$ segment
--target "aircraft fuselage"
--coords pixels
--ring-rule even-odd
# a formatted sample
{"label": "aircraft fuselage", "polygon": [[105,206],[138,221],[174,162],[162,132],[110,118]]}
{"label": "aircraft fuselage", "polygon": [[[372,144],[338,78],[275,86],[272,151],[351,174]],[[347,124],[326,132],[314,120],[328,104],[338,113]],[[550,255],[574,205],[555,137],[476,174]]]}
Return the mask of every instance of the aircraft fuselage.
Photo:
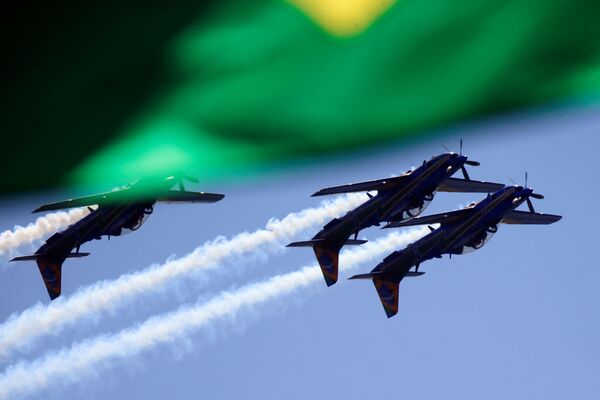
{"label": "aircraft fuselage", "polygon": [[418,265],[424,261],[447,254],[460,254],[481,248],[496,230],[503,217],[526,201],[532,190],[518,186],[512,186],[503,189],[489,196],[472,207],[472,211],[468,217],[458,222],[444,225],[400,251],[396,251],[382,261],[373,271],[381,271],[385,273],[387,279],[399,283],[407,274],[412,267]]}
{"label": "aircraft fuselage", "polygon": [[146,217],[152,212],[152,207],[155,201],[146,201],[144,202],[134,202],[124,205],[107,205],[101,206],[77,222],[70,226],[62,232],[58,232],[49,238],[44,245],[42,245],[36,253],[40,254],[55,255],[59,259],[69,253],[72,249],[77,248],[84,243],[95,239],[99,239],[103,236],[119,236],[129,231],[135,231],[142,225]]}
{"label": "aircraft fuselage", "polygon": [[438,186],[460,169],[467,157],[450,154],[443,154],[430,159],[409,174],[410,181],[389,189],[381,191],[358,207],[350,211],[342,217],[334,219],[315,235],[313,239],[322,239],[339,249],[350,236],[366,228],[393,220],[397,221],[417,216],[425,209],[434,196]]}

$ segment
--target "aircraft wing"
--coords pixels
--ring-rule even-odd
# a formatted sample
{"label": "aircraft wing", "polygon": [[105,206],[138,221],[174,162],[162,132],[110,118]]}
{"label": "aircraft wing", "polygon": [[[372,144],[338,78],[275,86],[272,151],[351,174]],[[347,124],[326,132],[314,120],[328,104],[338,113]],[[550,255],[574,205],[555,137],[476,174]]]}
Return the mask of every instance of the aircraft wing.
{"label": "aircraft wing", "polygon": [[43,205],[34,210],[33,213],[47,211],[70,208],[88,206],[92,205],[101,204],[110,201],[111,198],[114,198],[117,193],[122,194],[123,190],[108,192],[77,198],[67,200]]}
{"label": "aircraft wing", "polygon": [[509,213],[503,218],[502,223],[511,224],[551,224],[560,220],[563,216],[549,214],[526,212],[528,211],[518,211],[514,210]]}
{"label": "aircraft wing", "polygon": [[385,226],[385,228],[400,227],[422,225],[450,223],[457,221],[461,219],[466,218],[472,213],[473,208],[471,208],[454,211],[420,217],[419,217],[397,222],[392,222]]}
{"label": "aircraft wing", "polygon": [[311,196],[317,196],[356,192],[363,192],[377,190],[381,190],[386,188],[403,182],[410,175],[401,175],[401,176],[375,180],[349,184],[321,189]]}
{"label": "aircraft wing", "polygon": [[217,202],[221,200],[225,197],[223,194],[219,194],[199,192],[194,192],[175,190],[169,190],[163,195],[159,196],[157,200],[162,202],[175,203],[212,203]]}
{"label": "aircraft wing", "polygon": [[449,178],[439,186],[438,190],[442,192],[463,192],[470,193],[468,192],[483,193],[492,193],[501,189],[506,185],[496,183],[472,180],[468,180],[457,178]]}
{"label": "aircraft wing", "polygon": [[[140,200],[144,199],[144,194],[132,192],[128,189],[123,189],[114,191],[97,194],[43,205],[34,210],[34,213],[39,212],[101,204],[112,202],[119,202],[135,200]],[[199,203],[197,202],[210,203],[220,201],[225,195],[219,194],[196,192],[191,192],[175,190],[170,190],[162,195],[157,195],[156,200],[173,203]]]}

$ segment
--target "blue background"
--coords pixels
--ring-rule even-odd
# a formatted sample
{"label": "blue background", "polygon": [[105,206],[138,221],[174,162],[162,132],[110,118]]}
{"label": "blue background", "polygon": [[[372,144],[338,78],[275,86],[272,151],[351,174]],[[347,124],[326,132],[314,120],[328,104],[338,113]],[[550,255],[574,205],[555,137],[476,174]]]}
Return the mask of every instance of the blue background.
{"label": "blue background", "polygon": [[[85,244],[81,250],[93,253],[89,258],[66,261],[63,271],[63,295],[67,296],[78,288],[184,254],[218,235],[229,236],[263,227],[268,219],[318,205],[319,200],[308,196],[323,187],[398,174],[442,151],[441,143],[457,151],[459,138],[465,138],[464,153],[483,164],[470,170],[472,178],[509,183],[508,175],[522,185],[525,170],[529,171],[529,185],[547,198],[533,202],[537,211],[564,215],[562,221],[550,226],[503,225],[493,239],[479,251],[467,255],[430,261],[420,267],[427,275],[401,282],[399,314],[388,321],[371,282],[341,280],[330,289],[322,282],[291,297],[285,297],[199,331],[186,340],[160,346],[140,356],[99,366],[97,373],[65,387],[59,384],[31,398],[57,399],[146,398],[211,399],[244,398],[278,399],[399,397],[417,399],[446,398],[599,399],[600,337],[598,286],[600,282],[595,237],[600,190],[597,183],[600,122],[600,106],[577,106],[538,110],[458,125],[442,131],[445,136],[409,146],[391,146],[282,172],[269,178],[227,186],[201,186],[201,190],[227,193],[225,200],[213,205],[158,205],[149,221],[136,234]],[[311,249],[290,249],[266,259],[224,263],[225,273],[201,275],[175,282],[95,321],[82,322],[13,359],[0,361],[1,370],[19,358],[29,359],[96,334],[119,330],[155,315],[228,289],[315,263]],[[34,263],[8,264],[4,258],[0,262],[0,319],[40,301],[47,304],[47,294]],[[35,220],[28,212],[40,204],[69,197],[69,193],[53,193],[17,198],[5,198],[0,205],[0,230]],[[424,215],[463,206],[483,196],[439,193]],[[372,240],[387,233],[372,227],[359,235]],[[360,266],[356,271],[368,272],[378,261]],[[314,232],[308,232],[297,240],[310,238]],[[23,248],[21,253],[33,252],[34,248]]]}

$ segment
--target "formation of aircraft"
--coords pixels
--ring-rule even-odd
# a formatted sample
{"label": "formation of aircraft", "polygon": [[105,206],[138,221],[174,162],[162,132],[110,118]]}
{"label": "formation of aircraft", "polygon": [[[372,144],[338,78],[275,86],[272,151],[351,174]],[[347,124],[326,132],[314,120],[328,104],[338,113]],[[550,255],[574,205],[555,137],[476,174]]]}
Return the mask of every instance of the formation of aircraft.
{"label": "formation of aircraft", "polygon": [[[215,203],[225,197],[221,194],[185,191],[184,181],[198,182],[195,178],[181,174],[165,177],[151,177],[139,180],[119,190],[43,205],[32,212],[47,211],[87,206],[90,212],[87,216],[70,226],[62,232],[55,233],[32,255],[16,257],[10,261],[21,261],[34,260],[37,264],[51,300],[55,299],[61,295],[61,284],[62,264],[68,258],[88,257],[89,253],[80,252],[80,247],[83,243],[106,236],[118,236],[139,229],[153,210],[155,202],[180,203]],[[180,190],[171,190],[177,184]],[[90,206],[97,205],[95,209]]]}
{"label": "formation of aircraft", "polygon": [[[313,196],[360,192],[366,192],[369,198],[361,205],[326,224],[312,239],[290,243],[287,247],[311,247],[315,253],[327,287],[336,284],[338,277],[339,252],[344,245],[361,245],[368,241],[358,239],[359,232],[364,229],[385,224],[384,228],[428,225],[431,232],[410,245],[387,256],[371,272],[355,275],[348,279],[372,279],[388,319],[398,313],[398,286],[405,277],[416,277],[425,274],[418,269],[422,263],[433,258],[463,254],[479,249],[497,232],[499,224],[551,224],[561,220],[561,216],[535,212],[531,199],[544,198],[527,187],[527,173],[524,186],[508,186],[498,183],[472,180],[465,166],[480,166],[479,162],[470,160],[462,153],[462,139],[459,153],[447,152],[436,156],[399,176],[326,188],[315,192]],[[64,230],[53,235],[32,255],[16,257],[10,261],[36,261],[51,300],[61,296],[62,265],[66,259],[84,257],[90,253],[80,252],[80,246],[86,242],[106,236],[118,236],[139,229],[151,213],[156,202],[181,203],[213,203],[224,199],[224,194],[185,191],[184,181],[199,182],[195,179],[179,172],[175,175],[141,179],[118,190],[44,205],[32,212],[37,212],[87,206],[90,211],[88,215]],[[425,216],[419,216],[439,192],[488,193],[485,198],[460,210]],[[516,210],[525,202],[529,211]],[[453,177],[458,171],[462,172],[463,178]]]}
{"label": "formation of aircraft", "polygon": [[[385,228],[425,225],[429,225],[430,233],[402,250],[393,253],[387,257],[369,273],[354,275],[348,279],[371,279],[374,284],[388,318],[398,313],[398,293],[400,281],[405,277],[415,277],[423,275],[419,270],[421,262],[434,258],[441,258],[443,254],[455,255],[467,253],[481,248],[496,232],[500,223],[511,224],[551,224],[561,219],[558,215],[536,213],[530,198],[543,199],[542,195],[534,193],[532,189],[527,187],[527,173],[525,179],[525,186],[507,186],[503,184],[471,180],[464,165],[477,166],[481,164],[462,155],[462,139],[459,154],[450,152],[435,156],[418,167],[396,177],[326,188],[316,192],[312,196],[357,192],[366,192],[370,199],[342,217],[334,219],[327,224],[310,240],[290,243],[287,247],[312,247],[321,269],[327,286],[335,285],[338,277],[339,251],[345,245],[361,245],[368,241],[358,239],[359,230],[386,223]],[[433,199],[436,191],[445,192],[476,192],[487,193],[487,197],[478,203],[472,203],[464,209],[430,216],[418,217]],[[527,204],[529,211],[515,210],[523,203]],[[451,177],[461,169],[464,179]],[[431,224],[439,224],[440,228],[434,229]],[[370,191],[378,191],[373,196]]]}
{"label": "formation of aircraft", "polygon": [[[400,221],[418,216],[432,201],[437,191],[444,192],[475,192],[488,193],[504,188],[502,184],[471,180],[464,165],[479,166],[478,162],[469,160],[465,155],[448,152],[431,158],[418,167],[397,177],[350,184],[322,189],[312,195],[317,196],[344,193],[377,191],[376,195],[369,194],[370,199],[355,209],[350,211],[343,217],[334,219],[327,224],[310,240],[290,243],[287,247],[312,247],[321,268],[327,287],[335,284],[338,277],[338,266],[339,252],[344,245],[360,245],[366,243],[366,240],[357,240],[359,231],[372,226],[379,226],[382,222]],[[451,177],[459,170],[463,173],[464,179]],[[348,239],[353,233],[355,239]]]}

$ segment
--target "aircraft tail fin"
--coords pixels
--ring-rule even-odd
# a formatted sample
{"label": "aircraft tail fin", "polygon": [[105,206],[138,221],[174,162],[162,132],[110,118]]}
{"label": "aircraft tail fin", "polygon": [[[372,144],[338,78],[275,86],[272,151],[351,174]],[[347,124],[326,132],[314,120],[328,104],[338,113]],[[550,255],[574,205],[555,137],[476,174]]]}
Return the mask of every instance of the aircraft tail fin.
{"label": "aircraft tail fin", "polygon": [[373,281],[379,297],[388,318],[390,318],[398,313],[398,302],[399,282],[395,282],[381,278],[375,277]]}
{"label": "aircraft tail fin", "polygon": [[52,257],[44,253],[38,254],[16,257],[9,261],[20,261],[35,260],[50,297],[52,301],[61,295],[61,289],[62,265],[65,259],[70,258],[74,258],[85,257],[91,253],[68,253],[66,256]]}
{"label": "aircraft tail fin", "polygon": [[[374,271],[369,273],[358,274],[351,277],[348,279],[372,279],[381,302],[388,318],[390,318],[398,313],[398,300],[399,282],[396,282],[386,279],[385,273],[381,271]],[[415,277],[424,273],[416,273]]]}
{"label": "aircraft tail fin", "polygon": [[[287,245],[287,247],[312,247],[321,268],[327,286],[331,286],[337,282],[338,276],[338,270],[339,252],[342,246],[335,246],[323,239],[313,239],[311,240],[294,242]],[[358,245],[366,243],[366,240],[349,240],[345,244]]]}
{"label": "aircraft tail fin", "polygon": [[61,292],[61,284],[62,266],[62,262],[58,262],[51,260],[45,256],[39,256],[36,261],[51,300],[53,300],[60,296]]}
{"label": "aircraft tail fin", "polygon": [[337,282],[338,276],[339,250],[334,248],[321,246],[314,246],[313,248],[323,274],[327,286],[331,286]]}
{"label": "aircraft tail fin", "polygon": [[317,236],[310,240],[294,242],[287,245],[287,247],[312,247],[321,268],[327,286],[331,286],[337,282],[338,276],[338,272],[339,252],[344,245],[361,245],[367,243],[367,240],[351,239],[347,239],[342,236],[324,239]]}

